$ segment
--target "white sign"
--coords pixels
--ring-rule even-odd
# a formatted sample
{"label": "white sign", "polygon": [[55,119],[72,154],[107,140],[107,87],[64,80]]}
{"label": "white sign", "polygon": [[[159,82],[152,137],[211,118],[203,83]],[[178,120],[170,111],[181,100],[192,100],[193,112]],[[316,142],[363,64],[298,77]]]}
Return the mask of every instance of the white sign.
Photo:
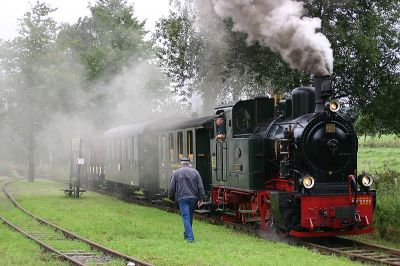
{"label": "white sign", "polygon": [[80,165],[84,165],[84,158],[78,158],[77,160],[77,164]]}

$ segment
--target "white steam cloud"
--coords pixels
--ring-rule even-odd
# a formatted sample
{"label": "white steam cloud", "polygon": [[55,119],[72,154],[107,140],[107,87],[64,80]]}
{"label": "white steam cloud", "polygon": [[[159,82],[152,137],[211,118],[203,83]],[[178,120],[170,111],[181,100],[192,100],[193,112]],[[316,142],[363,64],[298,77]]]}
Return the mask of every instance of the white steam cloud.
{"label": "white steam cloud", "polygon": [[248,35],[247,41],[249,45],[257,40],[261,45],[271,48],[271,50],[280,54],[285,62],[289,63],[290,67],[296,69],[304,71],[309,74],[320,75],[326,75],[332,73],[333,69],[333,52],[329,41],[323,34],[315,31],[321,28],[321,20],[317,18],[304,17],[304,3],[291,0],[213,0],[214,8],[215,12],[223,18],[231,17],[234,23],[233,31],[245,31]]}

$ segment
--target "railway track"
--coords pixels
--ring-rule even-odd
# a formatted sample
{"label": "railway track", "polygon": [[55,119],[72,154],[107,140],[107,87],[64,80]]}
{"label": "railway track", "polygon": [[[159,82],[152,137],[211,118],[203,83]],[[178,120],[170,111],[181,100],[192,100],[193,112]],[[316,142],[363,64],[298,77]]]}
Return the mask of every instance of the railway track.
{"label": "railway track", "polygon": [[[283,233],[278,231],[268,232],[260,231],[259,229],[242,224],[236,224],[223,221],[216,217],[194,214],[194,218],[214,224],[222,225],[229,228],[252,234],[265,239],[276,241],[284,242],[295,245],[302,246],[327,254],[335,254],[346,257],[356,261],[367,263],[387,265],[400,265],[400,250],[354,240],[337,237],[306,239],[306,240],[288,237]],[[92,188],[89,190],[110,196],[117,197],[123,201],[148,207],[157,208],[169,212],[179,213],[179,210],[167,202],[154,202],[136,197],[125,197],[106,190]],[[46,178],[48,179],[57,182],[65,183],[65,180],[61,180],[52,178]]]}
{"label": "railway track", "polygon": [[300,242],[302,245],[310,248],[315,249],[324,253],[342,255],[340,256],[345,256],[357,261],[361,261],[367,263],[379,264],[392,265],[400,265],[400,250],[390,248],[382,246],[358,241],[354,240],[336,237],[331,238],[315,239]]}
{"label": "railway track", "polygon": [[[34,215],[28,211],[24,209],[6,189],[6,186],[18,180],[11,180],[13,181],[2,182],[2,189],[4,193],[1,197],[3,203],[8,200],[17,208],[22,212],[25,217],[20,218],[19,223],[23,220],[27,222],[23,225],[13,223],[4,217],[0,215],[0,220],[15,230],[21,233],[38,244],[44,249],[57,255],[61,259],[69,262],[75,265],[96,265],[103,264],[139,266],[149,266],[149,264],[132,257],[110,249],[71,232],[60,227]],[[0,212],[2,207],[5,207],[0,205]],[[9,205],[7,208],[13,207]]]}

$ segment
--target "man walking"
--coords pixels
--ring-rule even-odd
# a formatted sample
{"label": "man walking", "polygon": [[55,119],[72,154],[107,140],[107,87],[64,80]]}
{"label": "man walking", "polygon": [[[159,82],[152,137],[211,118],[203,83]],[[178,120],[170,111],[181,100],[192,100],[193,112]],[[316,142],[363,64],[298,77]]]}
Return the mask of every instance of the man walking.
{"label": "man walking", "polygon": [[173,172],[170,180],[168,197],[173,201],[179,202],[179,205],[184,227],[184,239],[190,242],[194,242],[194,237],[192,229],[193,213],[196,207],[196,203],[201,206],[205,197],[204,187],[199,173],[196,169],[193,169],[188,158],[181,158],[181,168]]}

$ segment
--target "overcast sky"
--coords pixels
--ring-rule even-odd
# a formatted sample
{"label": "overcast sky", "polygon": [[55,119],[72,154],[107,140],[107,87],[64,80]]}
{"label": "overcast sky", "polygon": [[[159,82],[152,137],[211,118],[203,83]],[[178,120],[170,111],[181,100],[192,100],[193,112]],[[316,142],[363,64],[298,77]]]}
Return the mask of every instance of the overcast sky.
{"label": "overcast sky", "polygon": [[[36,0],[0,0],[0,39],[6,40],[11,39],[17,36],[17,20],[22,17],[25,12],[29,11],[32,3],[36,3]],[[54,19],[59,22],[67,22],[71,24],[75,23],[79,17],[89,15],[89,11],[87,7],[89,2],[89,0],[40,0],[41,2],[45,2],[49,4],[54,8],[59,8],[53,14]],[[168,0],[129,0],[130,3],[134,3],[135,12],[135,16],[142,20],[147,19],[146,28],[150,30],[154,28],[154,24],[157,19],[162,16],[166,16],[168,13]],[[90,0],[92,4],[94,0]]]}

